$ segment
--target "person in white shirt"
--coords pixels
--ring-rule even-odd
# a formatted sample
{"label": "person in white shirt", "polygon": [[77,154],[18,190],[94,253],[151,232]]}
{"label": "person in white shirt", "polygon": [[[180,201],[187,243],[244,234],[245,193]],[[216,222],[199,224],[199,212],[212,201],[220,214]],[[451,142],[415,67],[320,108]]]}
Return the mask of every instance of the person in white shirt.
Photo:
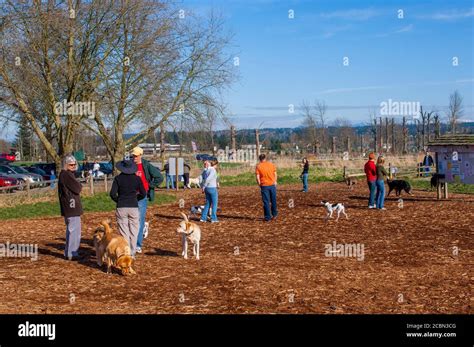
{"label": "person in white shirt", "polygon": [[93,175],[94,177],[98,177],[100,169],[100,164],[96,161],[95,160],[93,167]]}
{"label": "person in white shirt", "polygon": [[211,208],[211,223],[215,223],[218,222],[217,217],[218,200],[217,179],[218,179],[217,174],[216,168],[218,164],[217,160],[209,161],[208,160],[203,163],[205,168],[202,174],[203,181],[202,186],[202,190],[206,197],[206,203],[201,215],[201,222],[205,222],[210,208]]}

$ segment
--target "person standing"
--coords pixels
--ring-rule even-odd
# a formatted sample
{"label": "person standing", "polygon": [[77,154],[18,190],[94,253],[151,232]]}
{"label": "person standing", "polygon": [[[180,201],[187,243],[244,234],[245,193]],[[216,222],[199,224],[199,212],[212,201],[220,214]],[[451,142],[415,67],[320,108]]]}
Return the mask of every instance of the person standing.
{"label": "person standing", "polygon": [[136,175],[140,177],[146,192],[146,196],[142,199],[138,200],[139,216],[139,231],[137,241],[136,253],[142,253],[143,239],[147,237],[149,228],[147,227],[145,232],[146,215],[148,200],[153,202],[155,193],[154,189],[158,187],[162,183],[163,179],[159,169],[154,166],[148,161],[142,158],[143,154],[143,149],[139,147],[134,147],[131,153],[134,162],[137,166],[137,170]]}
{"label": "person standing", "polygon": [[166,176],[166,189],[168,190],[170,187],[171,185],[171,189],[174,190],[175,188],[174,184],[175,176],[169,174],[169,164],[168,162],[164,165],[164,169]]}
{"label": "person standing", "polygon": [[387,210],[384,206],[385,190],[385,179],[388,175],[387,171],[385,170],[384,165],[385,160],[383,156],[379,156],[377,160],[376,171],[377,176],[376,185],[377,192],[376,193],[376,208],[382,210]]}
{"label": "person standing", "polygon": [[369,152],[369,159],[366,163],[364,167],[365,175],[366,173],[367,182],[369,189],[369,201],[368,205],[369,209],[371,209],[376,208],[375,199],[377,172],[376,171],[375,159],[375,155],[372,151],[370,154]]}
{"label": "person standing", "polygon": [[259,159],[260,163],[256,166],[256,179],[259,186],[260,186],[264,212],[264,220],[267,222],[276,219],[278,214],[277,207],[276,192],[277,178],[277,172],[276,168],[274,164],[266,160],[266,154],[260,154]]}
{"label": "person standing", "polygon": [[308,186],[309,168],[309,160],[308,162],[307,158],[303,158],[302,163],[303,171],[301,174],[301,178],[303,182],[303,188],[302,192],[308,192]]}
{"label": "person standing", "polygon": [[78,251],[80,246],[81,236],[81,216],[83,212],[80,196],[82,185],[76,178],[74,174],[77,168],[77,162],[73,155],[67,155],[64,159],[64,164],[59,176],[58,187],[58,191],[61,214],[64,218],[66,226],[66,239],[64,255],[69,261],[75,259],[79,256]]}
{"label": "person standing", "polygon": [[189,164],[185,162],[184,165],[184,170],[183,174],[184,180],[184,186],[185,190],[186,188],[190,189],[191,188],[189,184],[190,172],[191,168]]}
{"label": "person standing", "polygon": [[424,166],[424,170],[423,171],[425,172],[424,176],[427,177],[431,171],[431,167],[434,165],[434,161],[432,157],[429,152],[426,152],[422,164]]}
{"label": "person standing", "polygon": [[217,173],[216,168],[218,163],[217,160],[210,161],[206,160],[204,163],[205,170],[204,170],[202,175],[203,179],[202,186],[202,190],[205,195],[206,199],[206,203],[201,215],[200,222],[206,222],[209,210],[211,207],[211,223],[218,223],[217,215],[218,201],[217,178]]}
{"label": "person standing", "polygon": [[138,201],[146,198],[147,193],[140,177],[136,175],[138,168],[136,164],[131,160],[124,160],[116,164],[116,168],[122,172],[117,176],[114,179],[110,193],[110,197],[116,202],[116,216],[119,232],[128,242],[131,249],[132,256],[135,257],[139,229],[140,215],[138,205]]}
{"label": "person standing", "polygon": [[93,177],[96,178],[98,177],[100,169],[100,164],[96,161],[95,160],[93,167]]}

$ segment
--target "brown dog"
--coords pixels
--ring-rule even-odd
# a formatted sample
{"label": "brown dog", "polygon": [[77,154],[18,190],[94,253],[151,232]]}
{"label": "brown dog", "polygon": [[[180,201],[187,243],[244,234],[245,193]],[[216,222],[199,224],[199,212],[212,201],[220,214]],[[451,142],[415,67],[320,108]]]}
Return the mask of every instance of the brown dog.
{"label": "brown dog", "polygon": [[103,220],[101,223],[101,227],[97,228],[93,238],[96,253],[97,263],[100,267],[105,262],[107,265],[107,273],[111,273],[112,266],[121,271],[122,275],[136,274],[132,267],[133,260],[128,242],[121,236],[112,233],[110,226],[110,220]]}

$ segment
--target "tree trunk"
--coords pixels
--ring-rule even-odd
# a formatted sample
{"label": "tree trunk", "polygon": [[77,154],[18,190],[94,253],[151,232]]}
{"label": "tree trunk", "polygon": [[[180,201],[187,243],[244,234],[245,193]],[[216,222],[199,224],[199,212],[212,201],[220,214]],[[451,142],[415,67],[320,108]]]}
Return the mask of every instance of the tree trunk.
{"label": "tree trunk", "polygon": [[402,130],[402,154],[408,154],[407,145],[408,130],[406,126],[406,117],[403,117]]}
{"label": "tree trunk", "polygon": [[260,153],[260,146],[259,133],[259,129],[255,129],[255,136],[256,146],[256,150],[257,158],[259,157]]}
{"label": "tree trunk", "polygon": [[165,157],[165,129],[163,123],[160,127],[160,156],[162,167],[162,168],[164,167]]}

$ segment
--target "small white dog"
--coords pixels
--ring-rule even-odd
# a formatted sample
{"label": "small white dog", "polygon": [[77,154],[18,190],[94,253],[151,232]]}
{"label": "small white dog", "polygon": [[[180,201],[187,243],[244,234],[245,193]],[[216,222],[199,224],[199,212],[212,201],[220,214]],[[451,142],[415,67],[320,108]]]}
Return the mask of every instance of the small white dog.
{"label": "small white dog", "polygon": [[201,231],[199,226],[193,222],[189,222],[188,217],[183,213],[181,213],[184,219],[180,224],[180,225],[177,229],[177,233],[181,234],[182,240],[182,255],[184,259],[188,259],[187,253],[188,249],[188,239],[193,245],[193,253],[198,261],[200,258],[200,253],[199,255],[200,247]]}
{"label": "small white dog", "polygon": [[348,219],[348,217],[346,213],[345,212],[345,208],[343,204],[342,203],[332,204],[326,201],[321,201],[321,204],[325,206],[327,210],[327,216],[326,220],[327,220],[332,217],[333,212],[336,211],[337,213],[337,217],[336,221],[338,221],[339,218],[341,213]]}
{"label": "small white dog", "polygon": [[[189,216],[193,215],[192,216],[200,218],[203,210],[204,210],[205,206],[206,205],[194,205],[190,207],[190,212]],[[210,208],[208,214],[210,217],[211,213],[211,209]]]}
{"label": "small white dog", "polygon": [[190,178],[189,181],[188,188],[191,188],[192,184],[193,185],[198,188],[201,188],[202,180],[202,176],[200,176],[196,178]]}

